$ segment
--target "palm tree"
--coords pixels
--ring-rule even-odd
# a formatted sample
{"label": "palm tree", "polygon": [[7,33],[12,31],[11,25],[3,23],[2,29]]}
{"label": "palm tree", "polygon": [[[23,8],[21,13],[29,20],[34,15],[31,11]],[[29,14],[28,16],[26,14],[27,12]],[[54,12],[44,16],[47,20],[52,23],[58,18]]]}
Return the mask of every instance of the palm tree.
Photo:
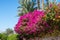
{"label": "palm tree", "polygon": [[49,5],[49,0],[46,0],[47,4],[48,7]]}
{"label": "palm tree", "polygon": [[42,0],[42,11],[44,8],[44,0]]}
{"label": "palm tree", "polygon": [[5,35],[9,35],[14,33],[12,29],[8,28],[9,29],[6,29],[5,33],[7,34]]}
{"label": "palm tree", "polygon": [[38,9],[40,9],[40,0],[37,0]]}
{"label": "palm tree", "polygon": [[38,8],[33,6],[37,5],[36,4],[34,0],[19,0],[19,4],[22,5],[18,7],[19,9],[19,15],[18,13],[19,16],[25,14],[25,13],[34,11],[34,9]]}

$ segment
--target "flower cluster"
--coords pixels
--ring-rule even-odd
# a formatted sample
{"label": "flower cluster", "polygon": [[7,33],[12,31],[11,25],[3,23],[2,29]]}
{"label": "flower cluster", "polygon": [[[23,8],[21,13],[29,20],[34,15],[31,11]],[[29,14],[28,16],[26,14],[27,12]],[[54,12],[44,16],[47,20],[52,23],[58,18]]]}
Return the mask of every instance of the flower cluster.
{"label": "flower cluster", "polygon": [[21,15],[18,21],[18,22],[15,27],[15,31],[19,34],[27,34],[25,35],[29,34],[28,35],[32,34],[36,34],[41,32],[45,30],[45,29],[49,27],[47,23],[45,23],[47,22],[42,19],[44,15],[44,11],[40,11],[36,10],[32,12],[30,12],[22,16]]}
{"label": "flower cluster", "polygon": [[47,9],[45,11],[43,10],[38,11],[40,10],[36,10],[32,12],[30,12],[21,16],[20,17],[17,24],[16,25],[14,29],[15,29],[16,33],[23,35],[23,36],[28,35],[28,36],[32,34],[32,35],[36,36],[37,33],[38,37],[40,34],[42,37],[42,33],[43,34],[47,35],[48,33],[51,34],[52,33],[53,34],[57,32],[56,30],[58,30],[60,33],[60,7],[59,9],[60,5],[60,4],[55,5],[57,4],[50,4],[49,8],[48,6]]}
{"label": "flower cluster", "polygon": [[60,10],[59,6],[60,8],[60,3],[56,4],[50,3],[49,7],[47,7],[45,11],[46,11],[45,18],[52,20],[56,20],[54,21],[60,20]]}
{"label": "flower cluster", "polygon": [[60,3],[56,4],[51,3],[49,7],[47,7],[45,11],[44,20],[46,20],[46,21],[50,27],[49,30],[50,28],[50,32],[52,30],[53,31],[52,34],[55,35],[55,32],[58,36],[57,32],[58,30],[59,35],[60,35],[59,31],[60,33],[60,10],[59,6],[60,8]]}

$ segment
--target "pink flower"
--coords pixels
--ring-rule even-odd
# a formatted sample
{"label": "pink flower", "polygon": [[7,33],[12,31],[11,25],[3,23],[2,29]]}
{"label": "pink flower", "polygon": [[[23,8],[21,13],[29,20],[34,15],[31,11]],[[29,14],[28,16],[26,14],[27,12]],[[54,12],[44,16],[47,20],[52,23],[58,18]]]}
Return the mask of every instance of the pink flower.
{"label": "pink flower", "polygon": [[[26,33],[26,34],[31,34],[32,32],[34,34],[41,30],[39,30],[40,29],[40,26],[37,26],[37,24],[38,22],[42,22],[42,17],[44,16],[44,11],[37,11],[36,9],[34,12],[30,12],[22,16],[20,16],[19,20],[18,20],[18,23],[16,24],[15,28],[14,28],[16,32],[19,33],[19,34]],[[24,29],[23,27],[25,27]],[[39,27],[37,28],[37,27]],[[21,29],[22,28],[22,30]],[[23,30],[23,31],[22,30]],[[38,30],[38,31],[37,30]]]}
{"label": "pink flower", "polygon": [[49,6],[51,9],[53,6],[53,4],[51,2]]}

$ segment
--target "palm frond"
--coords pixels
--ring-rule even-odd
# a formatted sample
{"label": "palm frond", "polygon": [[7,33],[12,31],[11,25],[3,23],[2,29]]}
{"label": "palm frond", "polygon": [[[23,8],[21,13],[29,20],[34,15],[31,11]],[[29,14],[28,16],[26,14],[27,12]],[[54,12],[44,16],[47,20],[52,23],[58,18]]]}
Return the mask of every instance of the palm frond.
{"label": "palm frond", "polygon": [[27,0],[22,1],[24,0],[21,1],[19,0],[19,4],[22,5],[17,8],[22,8],[22,9],[18,15],[27,13],[28,12],[35,11],[33,10],[37,8],[38,7],[33,7],[37,4],[33,1]]}

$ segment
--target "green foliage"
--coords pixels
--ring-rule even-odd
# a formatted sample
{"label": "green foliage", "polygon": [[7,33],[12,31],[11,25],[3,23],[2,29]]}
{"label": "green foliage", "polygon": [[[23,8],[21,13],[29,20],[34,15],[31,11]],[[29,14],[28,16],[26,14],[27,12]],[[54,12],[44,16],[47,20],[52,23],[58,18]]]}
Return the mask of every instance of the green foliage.
{"label": "green foliage", "polygon": [[8,37],[5,33],[1,33],[3,34],[0,34],[0,39],[3,40],[7,40],[7,36]]}
{"label": "green foliage", "polygon": [[[36,2],[32,0],[33,1],[27,0],[21,0],[23,1],[19,0],[19,4],[22,5],[18,7],[19,9],[19,15],[18,13],[19,16],[24,14],[25,13],[34,11],[34,9],[38,8],[34,6],[36,6]],[[20,11],[20,9],[21,9],[21,10]]]}
{"label": "green foliage", "polygon": [[19,40],[18,36],[17,38],[18,34],[14,34],[12,29],[8,28],[7,30],[6,28],[6,31],[2,33],[0,33],[0,40]]}
{"label": "green foliage", "polygon": [[7,35],[4,33],[0,33],[0,39],[3,40],[19,40],[18,36],[17,38],[18,34],[13,34]]}
{"label": "green foliage", "polygon": [[2,36],[2,35],[0,32],[0,40]]}
{"label": "green foliage", "polygon": [[5,33],[7,34],[5,35],[13,34],[13,30],[9,28],[7,29],[6,29]]}
{"label": "green foliage", "polygon": [[12,34],[8,36],[7,40],[18,40],[17,35],[18,34]]}

